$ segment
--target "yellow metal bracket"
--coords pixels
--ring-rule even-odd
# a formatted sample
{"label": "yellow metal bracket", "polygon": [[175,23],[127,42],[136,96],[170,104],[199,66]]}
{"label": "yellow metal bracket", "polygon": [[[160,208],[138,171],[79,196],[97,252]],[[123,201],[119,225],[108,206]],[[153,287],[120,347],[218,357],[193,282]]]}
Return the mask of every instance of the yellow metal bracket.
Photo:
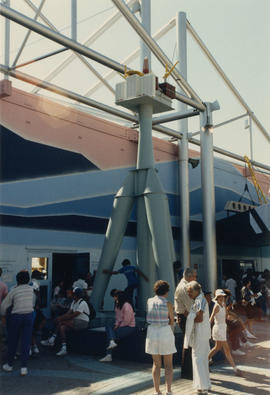
{"label": "yellow metal bracket", "polygon": [[244,156],[244,159],[248,166],[252,180],[254,186],[259,200],[260,202],[260,204],[266,204],[267,202],[267,201],[263,192],[259,184],[254,171],[252,164],[247,156]]}
{"label": "yellow metal bracket", "polygon": [[163,77],[164,81],[166,82],[167,79],[170,75],[176,66],[179,62],[178,60],[173,66],[170,70],[167,64],[165,66],[165,73]]}

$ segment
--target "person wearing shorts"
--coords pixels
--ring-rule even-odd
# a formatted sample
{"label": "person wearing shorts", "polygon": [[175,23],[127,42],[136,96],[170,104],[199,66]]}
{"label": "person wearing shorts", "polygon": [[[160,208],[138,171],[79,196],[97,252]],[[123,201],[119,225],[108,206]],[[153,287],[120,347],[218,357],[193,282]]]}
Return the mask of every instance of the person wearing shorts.
{"label": "person wearing shorts", "polygon": [[56,337],[59,333],[61,340],[61,350],[55,355],[59,356],[67,355],[66,337],[66,333],[70,330],[79,330],[87,328],[89,324],[89,317],[90,313],[88,305],[84,299],[82,298],[83,294],[83,290],[79,288],[75,288],[73,291],[73,296],[74,300],[71,305],[69,310],[65,315],[59,316],[56,320],[56,328],[55,332],[49,339],[41,341],[42,346],[54,346]]}
{"label": "person wearing shorts", "polygon": [[149,298],[147,302],[147,316],[146,320],[149,325],[147,329],[147,334],[145,348],[145,352],[152,355],[153,363],[152,371],[154,387],[157,395],[161,395],[160,388],[160,373],[163,357],[163,361],[165,370],[165,378],[167,390],[166,395],[172,395],[171,388],[173,377],[173,353],[177,352],[175,345],[175,339],[173,331],[174,319],[173,305],[167,300],[169,289],[169,284],[165,281],[159,280],[154,285],[154,291],[156,295],[152,298]]}
{"label": "person wearing shorts", "polygon": [[227,340],[227,327],[226,320],[227,314],[225,302],[226,293],[221,289],[217,289],[215,293],[215,299],[214,297],[215,305],[213,311],[210,318],[210,324],[214,321],[214,325],[212,329],[212,337],[215,342],[215,346],[211,350],[208,356],[209,361],[211,361],[213,356],[219,351],[223,349],[226,358],[230,364],[233,368],[235,374],[239,376],[242,374],[237,368],[232,357],[229,346]]}

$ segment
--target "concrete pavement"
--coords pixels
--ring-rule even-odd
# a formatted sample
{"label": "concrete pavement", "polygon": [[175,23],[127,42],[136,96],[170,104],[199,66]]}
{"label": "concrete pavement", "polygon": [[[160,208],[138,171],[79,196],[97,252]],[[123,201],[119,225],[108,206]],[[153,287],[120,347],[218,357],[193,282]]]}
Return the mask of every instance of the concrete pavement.
{"label": "concrete pavement", "polygon": [[[100,394],[119,395],[133,394],[144,395],[152,395],[154,392],[152,387],[151,366],[147,364],[141,364],[115,360],[111,363],[101,363],[95,358],[83,355],[70,354],[65,357],[55,357],[53,350],[43,350],[40,356],[33,358],[29,361],[29,375],[25,377],[19,377],[19,362],[16,363],[14,372],[10,373],[0,372],[0,395],[35,395],[39,394],[46,395],[58,394],[63,395],[96,395]],[[266,395],[270,393],[270,322],[256,323],[255,330],[258,336],[255,347],[249,350],[245,357],[240,357],[236,360],[243,373],[243,377],[235,377],[232,370],[227,364],[217,364],[211,367],[212,394],[246,394]],[[173,393],[181,395],[190,395],[195,394],[190,381],[179,379],[181,370],[177,367],[174,372]],[[163,383],[161,387],[164,395],[165,389]]]}

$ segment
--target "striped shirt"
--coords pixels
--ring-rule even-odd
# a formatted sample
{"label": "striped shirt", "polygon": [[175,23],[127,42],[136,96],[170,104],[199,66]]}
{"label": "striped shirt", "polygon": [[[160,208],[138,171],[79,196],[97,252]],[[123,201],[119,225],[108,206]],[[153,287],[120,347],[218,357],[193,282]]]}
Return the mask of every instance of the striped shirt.
{"label": "striped shirt", "polygon": [[27,314],[33,312],[34,308],[35,299],[33,287],[27,284],[23,284],[15,287],[11,290],[3,301],[1,305],[1,315],[5,315],[8,308],[12,306],[11,314]]}
{"label": "striped shirt", "polygon": [[147,300],[147,317],[146,319],[149,324],[166,325],[167,325],[169,321],[168,312],[167,299],[161,296],[156,296]]}

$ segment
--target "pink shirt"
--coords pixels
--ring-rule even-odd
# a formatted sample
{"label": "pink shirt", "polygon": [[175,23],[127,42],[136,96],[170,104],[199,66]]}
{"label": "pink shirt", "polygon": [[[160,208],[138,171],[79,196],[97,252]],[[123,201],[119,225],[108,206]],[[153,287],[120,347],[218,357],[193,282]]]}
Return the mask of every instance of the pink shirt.
{"label": "pink shirt", "polygon": [[8,288],[6,284],[0,280],[0,306],[2,301],[5,298],[8,293]]}
{"label": "pink shirt", "polygon": [[117,308],[115,309],[115,313],[116,317],[115,326],[120,327],[124,327],[128,326],[131,327],[135,327],[135,319],[134,312],[132,307],[129,303],[125,302],[122,308],[122,309]]}

